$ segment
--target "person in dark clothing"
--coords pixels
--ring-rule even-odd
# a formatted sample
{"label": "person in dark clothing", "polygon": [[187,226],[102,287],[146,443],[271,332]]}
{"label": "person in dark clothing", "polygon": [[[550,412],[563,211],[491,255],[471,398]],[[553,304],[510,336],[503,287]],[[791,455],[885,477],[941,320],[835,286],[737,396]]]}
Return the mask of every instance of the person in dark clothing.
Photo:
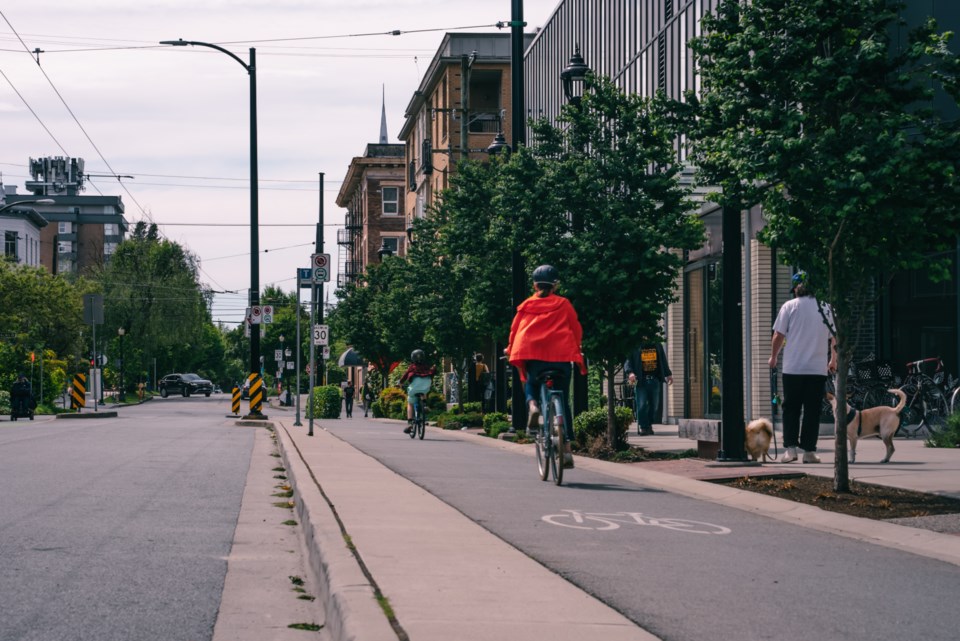
{"label": "person in dark clothing", "polygon": [[12,416],[27,417],[32,413],[32,388],[30,383],[23,374],[20,374],[12,387],[10,395]]}
{"label": "person in dark clothing", "polygon": [[673,381],[672,372],[668,366],[663,345],[657,344],[642,344],[629,355],[624,364],[624,372],[627,376],[630,384],[635,386],[634,406],[638,435],[653,435],[653,423],[661,417],[660,403],[664,381],[670,386]]}
{"label": "person in dark clothing", "polygon": [[347,381],[346,385],[343,390],[344,396],[346,416],[348,418],[352,418],[352,414],[355,391],[354,385],[351,381]]}

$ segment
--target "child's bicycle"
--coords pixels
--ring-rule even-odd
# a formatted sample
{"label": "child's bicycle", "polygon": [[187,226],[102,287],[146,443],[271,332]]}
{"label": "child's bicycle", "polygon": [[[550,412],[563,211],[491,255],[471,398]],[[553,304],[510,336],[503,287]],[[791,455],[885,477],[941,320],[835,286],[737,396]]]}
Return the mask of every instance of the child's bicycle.
{"label": "child's bicycle", "polygon": [[411,439],[418,437],[422,440],[425,433],[426,415],[424,403],[424,393],[418,393],[415,397],[415,401],[413,404],[413,423],[412,428],[409,433]]}
{"label": "child's bicycle", "polygon": [[535,447],[540,479],[546,481],[552,473],[556,485],[561,485],[563,478],[564,433],[565,416],[564,411],[564,391],[555,383],[560,372],[553,370],[547,370],[540,374],[541,390],[541,408],[542,422],[535,436]]}

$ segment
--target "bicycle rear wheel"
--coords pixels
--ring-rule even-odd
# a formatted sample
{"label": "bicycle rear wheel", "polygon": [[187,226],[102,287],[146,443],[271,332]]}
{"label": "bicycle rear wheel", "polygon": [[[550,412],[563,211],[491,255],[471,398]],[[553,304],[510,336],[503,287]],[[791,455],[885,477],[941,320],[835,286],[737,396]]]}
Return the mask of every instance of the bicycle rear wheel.
{"label": "bicycle rear wheel", "polygon": [[539,475],[541,480],[546,481],[549,475],[549,453],[550,441],[547,437],[548,430],[547,428],[548,422],[547,422],[549,410],[545,409],[543,416],[543,424],[536,430],[535,439],[535,448]]}
{"label": "bicycle rear wheel", "polygon": [[900,415],[900,429],[904,431],[908,436],[913,436],[921,429],[924,415],[922,399],[917,388],[912,385],[905,385],[900,388],[907,398],[907,403]]}
{"label": "bicycle rear wheel", "polygon": [[861,409],[869,409],[874,407],[883,406],[894,407],[898,404],[899,400],[895,395],[887,391],[885,388],[875,387],[866,392],[863,398],[863,405]]}
{"label": "bicycle rear wheel", "polygon": [[923,401],[924,412],[923,419],[923,425],[927,430],[929,434],[937,433],[945,429],[947,420],[949,413],[946,397],[941,389],[934,387],[924,390]]}
{"label": "bicycle rear wheel", "polygon": [[421,404],[416,427],[417,435],[420,440],[423,440],[425,433],[425,425],[426,421],[425,416],[425,409]]}
{"label": "bicycle rear wheel", "polygon": [[565,416],[561,397],[557,394],[552,394],[549,403],[551,419],[550,424],[550,430],[551,450],[550,462],[555,484],[562,485],[564,466],[563,467],[564,450],[564,422]]}

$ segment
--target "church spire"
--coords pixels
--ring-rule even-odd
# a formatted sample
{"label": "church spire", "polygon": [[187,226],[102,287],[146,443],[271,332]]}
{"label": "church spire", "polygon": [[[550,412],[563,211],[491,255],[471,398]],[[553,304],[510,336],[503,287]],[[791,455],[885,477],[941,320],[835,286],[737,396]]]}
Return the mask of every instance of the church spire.
{"label": "church spire", "polygon": [[388,139],[386,118],[385,103],[385,86],[383,87],[382,108],[381,118],[380,133],[380,144],[388,144]]}

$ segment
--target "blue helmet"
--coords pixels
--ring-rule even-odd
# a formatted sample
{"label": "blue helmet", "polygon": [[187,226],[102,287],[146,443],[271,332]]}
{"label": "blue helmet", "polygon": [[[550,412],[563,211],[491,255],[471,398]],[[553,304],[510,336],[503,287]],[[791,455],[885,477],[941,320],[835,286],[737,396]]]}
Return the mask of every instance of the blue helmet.
{"label": "blue helmet", "polygon": [[791,291],[801,284],[806,285],[808,282],[808,276],[807,272],[801,270],[795,273],[792,278],[791,287]]}

